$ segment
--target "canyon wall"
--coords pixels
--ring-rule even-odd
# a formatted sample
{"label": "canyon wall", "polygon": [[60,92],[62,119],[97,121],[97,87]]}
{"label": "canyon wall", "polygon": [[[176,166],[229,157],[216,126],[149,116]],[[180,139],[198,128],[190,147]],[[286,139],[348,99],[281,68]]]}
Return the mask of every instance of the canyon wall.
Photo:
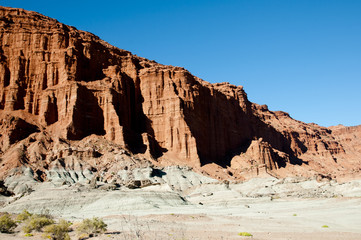
{"label": "canyon wall", "polygon": [[[335,130],[294,120],[287,113],[269,111],[267,107],[251,103],[242,87],[226,83],[210,84],[196,77],[181,67],[166,66],[134,55],[127,51],[116,48],[103,41],[94,35],[60,23],[56,20],[36,13],[18,9],[0,7],[0,114],[1,118],[0,159],[11,155],[14,160],[11,166],[27,164],[33,168],[47,169],[55,159],[57,155],[41,157],[46,163],[40,164],[34,153],[29,152],[28,147],[32,142],[27,140],[36,135],[48,136],[40,141],[50,151],[55,147],[54,143],[61,140],[70,144],[95,136],[151,160],[154,164],[165,165],[177,164],[206,169],[209,174],[216,174],[204,166],[215,164],[227,170],[227,176],[237,178],[255,168],[263,167],[269,172],[283,176],[290,174],[307,175],[311,173],[330,174],[346,174],[360,171],[360,138],[344,139],[340,129]],[[22,158],[28,159],[24,163],[19,156],[9,154],[21,141],[24,147]],[[11,168],[8,162],[0,168],[3,176]],[[351,161],[358,164],[346,164]]]}

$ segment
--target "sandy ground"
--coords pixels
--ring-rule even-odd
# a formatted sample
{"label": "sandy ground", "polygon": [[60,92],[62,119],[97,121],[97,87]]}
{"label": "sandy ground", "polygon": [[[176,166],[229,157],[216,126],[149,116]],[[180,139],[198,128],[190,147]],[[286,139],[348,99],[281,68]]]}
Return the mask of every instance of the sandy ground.
{"label": "sandy ground", "polygon": [[[184,184],[182,192],[174,191],[168,184],[157,185],[135,190],[123,189],[107,191],[76,186],[56,186],[50,183],[42,184],[35,187],[33,192],[19,198],[4,198],[0,199],[3,204],[0,212],[21,212],[24,208],[34,213],[49,209],[53,215],[69,220],[75,223],[94,216],[102,217],[108,225],[108,231],[104,234],[90,239],[170,239],[174,240],[197,239],[292,239],[296,240],[313,239],[361,239],[361,186],[360,181],[341,184],[327,182],[321,183],[314,181],[279,180],[269,179],[255,179],[242,184],[217,184],[211,183],[196,185]],[[25,237],[19,227],[14,234],[0,234],[0,239],[43,239],[41,233],[37,233],[32,237]],[[253,237],[244,237],[237,235],[241,232],[251,233]],[[76,232],[70,232],[71,239],[78,239]]]}
{"label": "sandy ground", "polygon": [[[271,201],[270,199],[251,199],[247,198],[231,205],[214,205],[210,204],[198,205],[188,205],[166,208],[131,211],[127,213],[109,215],[102,218],[108,225],[108,233],[91,239],[250,239],[312,239],[361,239],[361,198],[304,199],[279,199]],[[0,234],[0,239],[41,239],[41,236],[23,237],[23,233],[11,234],[13,235]],[[237,234],[241,232],[250,232],[254,237],[242,237]],[[73,239],[77,239],[75,233],[71,233]]]}
{"label": "sandy ground", "polygon": [[[312,199],[305,200],[293,199],[269,201],[265,199],[261,200],[243,199],[238,205],[228,206],[207,206],[207,205],[184,207],[169,209],[168,213],[150,214],[136,216],[132,215],[110,216],[105,218],[109,224],[109,229],[122,229],[117,237],[113,235],[113,239],[127,239],[125,233],[136,235],[137,231],[145,239],[243,239],[237,233],[242,232],[248,232],[252,234],[254,239],[361,239],[361,199],[326,199],[322,200]],[[329,228],[321,227],[325,225]]]}

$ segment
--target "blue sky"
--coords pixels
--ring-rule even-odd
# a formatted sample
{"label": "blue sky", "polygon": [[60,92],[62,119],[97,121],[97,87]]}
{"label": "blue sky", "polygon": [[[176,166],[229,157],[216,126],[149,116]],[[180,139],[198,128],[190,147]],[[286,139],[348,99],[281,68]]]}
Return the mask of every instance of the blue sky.
{"label": "blue sky", "polygon": [[1,5],[36,11],[83,30],[92,32],[113,45],[130,51],[137,55],[151,59],[163,64],[185,67],[193,74],[209,82],[226,82],[244,86],[250,100],[260,104],[267,104],[270,110],[288,111],[293,118],[306,122],[312,122],[325,126],[343,124],[348,126],[361,124],[361,0],[218,0],[195,0],[111,1],[107,0],[99,1],[44,1],[2,0]]}

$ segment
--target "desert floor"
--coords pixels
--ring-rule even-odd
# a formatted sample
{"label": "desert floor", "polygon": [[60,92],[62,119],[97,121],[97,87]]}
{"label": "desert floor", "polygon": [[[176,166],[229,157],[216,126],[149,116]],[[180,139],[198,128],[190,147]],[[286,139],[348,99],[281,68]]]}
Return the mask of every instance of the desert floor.
{"label": "desert floor", "polygon": [[[33,192],[18,199],[13,199],[1,208],[1,212],[20,212],[24,209],[34,212],[41,212],[41,209],[49,209],[54,216],[72,221],[75,224],[85,218],[100,217],[108,224],[108,231],[91,239],[215,239],[292,239],[296,240],[313,239],[361,239],[361,212],[360,181],[342,184],[330,183],[319,183],[315,181],[291,181],[287,182],[271,179],[261,179],[242,184],[229,185],[219,184],[207,184],[185,191],[181,194],[173,191],[165,185],[157,185],[135,190],[123,189],[108,191],[70,186],[53,186],[46,184],[35,187]],[[26,237],[19,227],[14,234],[0,234],[0,239],[43,239],[41,233],[36,233],[31,237]],[[238,236],[239,232],[248,232],[254,236],[248,237]],[[71,239],[78,239],[76,232],[70,232]],[[331,197],[330,191],[336,194]],[[3,203],[9,200],[2,198]]]}

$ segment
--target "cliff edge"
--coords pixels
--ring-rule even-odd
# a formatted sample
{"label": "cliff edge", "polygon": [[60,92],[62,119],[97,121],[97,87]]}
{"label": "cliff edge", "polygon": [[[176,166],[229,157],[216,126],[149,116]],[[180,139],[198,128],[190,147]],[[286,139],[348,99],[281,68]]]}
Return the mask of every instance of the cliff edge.
{"label": "cliff edge", "polygon": [[[140,165],[142,161],[155,166],[178,165],[187,165],[213,177],[223,179],[244,179],[264,174],[279,177],[291,175],[306,176],[320,175],[332,178],[357,175],[361,169],[360,138],[344,135],[356,132],[360,135],[360,127],[351,128],[341,127],[326,128],[313,124],[308,124],[292,119],[287,113],[270,111],[265,105],[261,106],[248,101],[246,93],[241,86],[235,86],[227,83],[211,84],[196,77],[183,68],[163,65],[134,55],[129,52],[112,46],[94,35],[63,24],[54,19],[26,10],[0,7],[0,177],[5,178],[24,166],[31,169],[38,180],[45,180],[51,168],[86,169],[100,174],[115,168],[126,168],[130,165]],[[129,157],[118,158],[119,154]]]}

